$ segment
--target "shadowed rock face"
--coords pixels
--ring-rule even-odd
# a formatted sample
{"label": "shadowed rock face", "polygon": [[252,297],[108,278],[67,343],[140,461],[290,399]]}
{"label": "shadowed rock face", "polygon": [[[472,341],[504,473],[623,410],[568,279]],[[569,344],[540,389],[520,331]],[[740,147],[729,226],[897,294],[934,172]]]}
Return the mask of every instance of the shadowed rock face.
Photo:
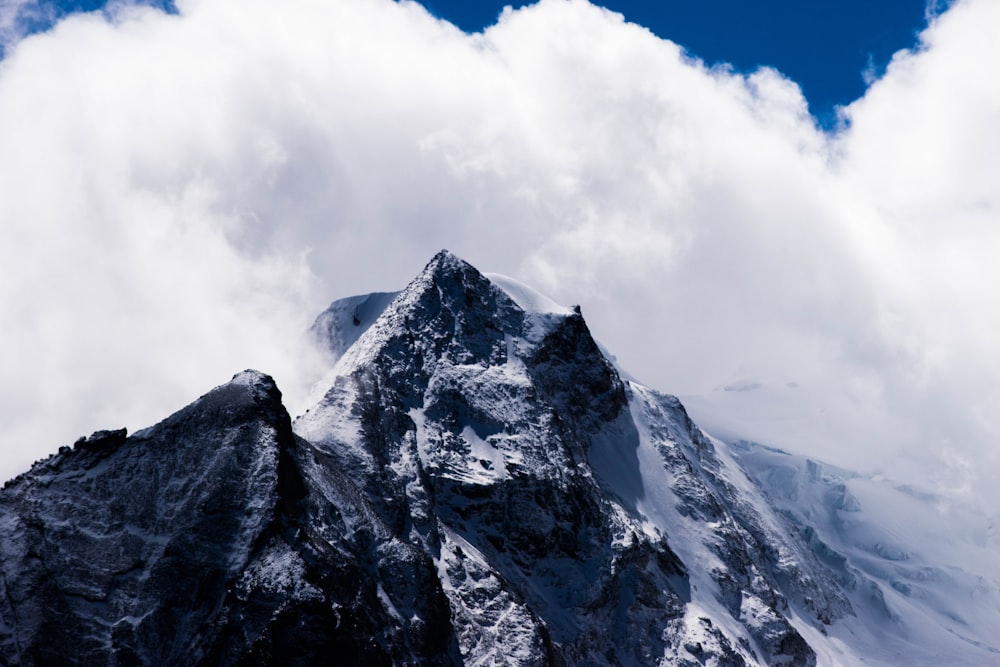
{"label": "shadowed rock face", "polygon": [[[307,477],[319,467],[308,444],[296,439],[272,379],[249,370],[157,425],[126,439],[123,432],[99,433],[41,463],[6,486],[0,498],[0,664],[309,664],[332,652],[356,664],[384,664],[423,657],[445,663],[452,647],[446,603],[428,556],[392,544],[349,484],[327,462],[323,474],[327,498],[316,494]],[[402,596],[426,613],[422,628],[398,627],[379,602],[380,583],[389,597]]]}
{"label": "shadowed rock face", "polygon": [[[817,606],[816,617],[844,612],[811,579],[785,563],[789,549],[728,483],[724,465],[675,400],[625,382],[598,349],[579,311],[538,312],[524,306],[465,262],[443,251],[400,294],[336,302],[318,324],[340,358],[329,393],[292,426],[272,379],[254,371],[243,372],[161,423],[126,438],[124,431],[101,431],[33,467],[0,492],[0,664],[188,665],[297,664],[396,665],[487,665],[815,664],[815,654],[785,618],[790,603]],[[670,480],[675,524],[654,526],[643,513],[655,491],[640,466],[640,445],[653,452],[662,478]],[[712,562],[683,561],[679,553],[705,553]],[[692,535],[705,542],[702,551],[687,547]]]}
{"label": "shadowed rock face", "polygon": [[126,439],[124,432],[100,432],[40,464],[8,485],[0,497],[3,585],[2,606],[4,655],[16,663],[53,665],[69,658],[84,663],[105,663],[113,656],[126,663],[156,656],[171,662],[197,662],[210,639],[212,623],[227,588],[249,560],[256,540],[274,522],[280,459],[293,440],[279,392],[269,377],[245,372],[154,427]]}

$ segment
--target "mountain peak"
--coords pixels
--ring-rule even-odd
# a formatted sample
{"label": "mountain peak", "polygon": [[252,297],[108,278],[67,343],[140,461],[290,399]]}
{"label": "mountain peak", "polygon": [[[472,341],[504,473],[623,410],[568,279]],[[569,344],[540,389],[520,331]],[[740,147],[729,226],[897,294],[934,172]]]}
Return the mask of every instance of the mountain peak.
{"label": "mountain peak", "polygon": [[423,269],[411,282],[404,291],[425,288],[431,286],[444,287],[463,284],[474,285],[485,288],[484,277],[474,266],[447,250],[441,250],[433,256]]}
{"label": "mountain peak", "polygon": [[476,270],[472,265],[450,251],[446,249],[442,249],[434,255],[425,267],[424,272],[452,271],[457,270],[462,271],[471,269]]}
{"label": "mountain peak", "polygon": [[408,293],[416,294],[430,288],[436,289],[441,297],[441,305],[446,308],[453,309],[492,307],[507,310],[511,304],[496,302],[500,295],[496,287],[476,267],[445,249],[434,256],[421,272],[403,291],[404,295]]}
{"label": "mountain peak", "polygon": [[[315,340],[336,359],[349,356],[342,366],[364,364],[386,340],[406,328],[419,329],[437,318],[446,328],[437,332],[438,338],[476,332],[460,325],[467,320],[476,320],[489,328],[538,341],[563,318],[581,315],[578,305],[571,308],[559,304],[530,287],[510,277],[494,273],[486,274],[448,250],[440,250],[404,289],[396,292],[378,292],[336,299],[317,318],[310,329]],[[447,329],[458,321],[459,330]],[[357,347],[350,356],[345,354],[353,347]],[[359,342],[371,330],[371,335]]]}
{"label": "mountain peak", "polygon": [[373,363],[383,364],[387,362],[431,372],[429,367],[443,358],[455,363],[489,365],[506,353],[504,335],[520,336],[525,325],[525,313],[505,292],[493,284],[474,267],[447,251],[440,251],[425,267],[391,302],[371,325],[344,354],[338,363],[338,374],[348,373]]}
{"label": "mountain peak", "polygon": [[[913,664],[915,628],[899,610],[923,613],[935,605],[930,581],[951,579],[872,532],[850,483],[780,452],[730,448],[700,432],[678,400],[621,377],[594,340],[578,308],[565,308],[512,278],[484,273],[444,249],[402,291],[336,300],[313,327],[339,357],[326,396],[292,426],[273,380],[259,371],[245,370],[158,424],[130,436],[123,430],[98,432],[32,468],[0,492],[0,664],[122,663],[127,664],[254,664],[289,658],[307,665],[334,654],[346,664],[688,665],[841,664]],[[987,664],[998,650],[958,635],[948,626],[925,645],[957,646],[957,651],[925,651],[929,663]],[[966,580],[983,599],[942,610],[957,624],[996,607],[982,580]],[[865,541],[860,551],[844,542],[852,535]]]}
{"label": "mountain peak", "polygon": [[[506,383],[516,378],[518,382],[550,388],[552,400],[579,416],[593,398],[584,399],[578,385],[584,376],[592,382],[587,390],[600,390],[600,400],[605,402],[596,412],[603,414],[615,413],[625,403],[621,393],[622,382],[593,339],[578,309],[565,308],[518,281],[498,274],[486,274],[444,249],[398,294],[340,358],[333,373],[341,379],[354,374],[396,386],[411,407],[423,406],[428,385],[455,372],[499,374]],[[373,295],[334,302],[322,322],[321,336],[336,345],[354,332],[341,333],[334,328],[345,323],[344,308],[348,303],[367,304],[373,302]],[[318,415],[314,411],[299,422],[299,428],[310,430]],[[341,384],[335,384],[332,390],[336,395]]]}
{"label": "mountain peak", "polygon": [[[356,483],[367,503],[396,538],[434,553],[457,628],[470,630],[459,641],[471,662],[501,661],[508,651],[539,657],[545,645],[561,646],[582,663],[643,664],[659,653],[668,664],[683,664],[684,637],[727,664],[754,664],[749,636],[767,662],[815,665],[815,654],[787,619],[779,581],[801,579],[792,566],[777,560],[757,566],[749,554],[767,544],[768,555],[788,550],[715,474],[725,466],[677,401],[623,381],[594,340],[578,308],[565,308],[513,279],[484,273],[444,250],[411,281],[337,363],[333,385],[318,406],[295,421],[294,430]],[[845,612],[837,593],[824,594],[811,580],[790,589],[795,601],[806,600],[828,618]],[[744,639],[714,626],[688,626],[681,618],[697,584],[700,610],[723,627],[743,627]],[[491,621],[482,599],[495,599],[518,614],[517,637],[504,638],[509,629]],[[622,586],[650,591],[650,596],[621,597]],[[675,533],[696,538],[668,544],[666,535]],[[685,568],[703,562],[715,563],[711,570]],[[664,643],[664,627],[674,628],[672,638]]]}

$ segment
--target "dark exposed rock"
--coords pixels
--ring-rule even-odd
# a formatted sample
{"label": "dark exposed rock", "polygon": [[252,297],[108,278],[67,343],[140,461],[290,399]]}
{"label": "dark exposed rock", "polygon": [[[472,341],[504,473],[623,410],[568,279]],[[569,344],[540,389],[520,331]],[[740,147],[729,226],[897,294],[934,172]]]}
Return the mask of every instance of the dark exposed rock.
{"label": "dark exposed rock", "polygon": [[58,466],[39,464],[0,495],[3,584],[4,655],[21,664],[108,664],[121,655],[124,662],[196,663],[211,640],[211,620],[226,588],[245,565],[255,540],[273,520],[279,452],[292,441],[289,421],[280,402],[280,394],[269,377],[247,371],[156,426],[125,439],[124,431],[99,433],[77,444],[73,451],[59,454]]}
{"label": "dark exposed rock", "polygon": [[[824,568],[813,568],[811,552],[777,533],[771,518],[741,500],[711,442],[697,429],[677,400],[623,380],[595,343],[578,308],[552,311],[530,307],[455,256],[442,251],[403,292],[336,301],[313,328],[339,360],[335,379],[321,403],[292,425],[271,378],[248,370],[157,425],[127,437],[125,430],[96,432],[9,483],[0,496],[0,664],[177,665],[459,665],[815,664],[815,654],[786,618],[792,605],[816,624],[850,611],[846,601],[825,590]],[[713,624],[710,614],[723,614],[727,622]],[[663,489],[649,488],[650,480],[665,480]]]}
{"label": "dark exposed rock", "polygon": [[[7,664],[143,664],[148,665],[315,664],[318,656],[338,654],[352,664],[451,664],[454,651],[447,605],[428,554],[380,539],[386,533],[347,480],[328,464],[319,467],[308,444],[295,437],[272,379],[246,371],[158,425],[125,439],[122,431],[96,434],[62,457],[57,470],[41,464],[0,495],[0,571],[3,575],[0,603],[0,662]],[[421,625],[394,618],[379,600],[381,594],[423,612]],[[318,474],[327,493],[340,490],[337,499],[317,496]],[[353,539],[330,539],[346,535],[349,514]]]}
{"label": "dark exposed rock", "polygon": [[90,437],[82,437],[74,443],[74,449],[80,449],[92,451],[98,451],[104,449],[112,449],[125,442],[127,435],[127,429],[124,428],[115,430],[102,430],[94,432]]}

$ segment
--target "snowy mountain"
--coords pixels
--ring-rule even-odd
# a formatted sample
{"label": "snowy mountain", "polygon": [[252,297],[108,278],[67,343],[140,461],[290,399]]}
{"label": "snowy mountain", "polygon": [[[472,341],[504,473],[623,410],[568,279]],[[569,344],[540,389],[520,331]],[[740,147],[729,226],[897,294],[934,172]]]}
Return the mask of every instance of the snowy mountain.
{"label": "snowy mountain", "polygon": [[[335,301],[312,328],[337,361],[322,401],[292,423],[271,378],[248,370],[164,421],[129,437],[122,431],[98,433],[36,465],[0,492],[0,664],[52,664],[735,665],[990,664],[1000,658],[990,632],[1000,613],[997,581],[938,566],[930,553],[907,565],[913,546],[863,538],[884,535],[886,517],[859,501],[851,474],[752,443],[725,444],[700,431],[677,399],[627,379],[602,352],[577,308],[565,308],[510,278],[485,274],[443,251],[403,290]],[[954,592],[973,586],[979,596],[971,609],[956,609]]]}

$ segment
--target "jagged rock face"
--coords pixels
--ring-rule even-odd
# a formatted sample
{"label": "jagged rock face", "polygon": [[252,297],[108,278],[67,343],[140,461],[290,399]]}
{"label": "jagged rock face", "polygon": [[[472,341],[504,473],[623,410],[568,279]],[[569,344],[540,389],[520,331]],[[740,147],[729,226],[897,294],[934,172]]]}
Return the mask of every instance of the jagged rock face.
{"label": "jagged rock face", "polygon": [[733,461],[698,430],[677,400],[623,379],[599,350],[578,309],[563,309],[442,251],[403,292],[335,301],[313,329],[339,358],[327,396],[292,425],[270,378],[248,370],[163,422],[127,438],[124,432],[101,432],[39,464],[0,492],[0,664],[198,665],[303,664],[400,665],[814,665],[817,657],[791,620],[821,632],[823,625],[852,612],[832,576],[778,512],[772,512]]}
{"label": "jagged rock face", "polygon": [[[340,378],[320,405],[297,422],[296,429],[353,476],[396,537],[436,554],[467,662],[516,661],[525,664],[559,661],[647,663],[662,650],[662,630],[680,615],[688,589],[684,568],[663,539],[650,540],[601,490],[587,462],[588,436],[626,411],[625,386],[594,344],[580,315],[528,313],[471,266],[443,253],[408,287],[340,363]],[[621,641],[609,642],[608,627],[615,627]],[[512,614],[517,624],[498,622]]]}
{"label": "jagged rock face", "polygon": [[57,664],[73,660],[85,664],[148,662],[153,655],[167,663],[197,663],[211,633],[209,624],[228,585],[245,565],[255,541],[273,519],[280,452],[293,439],[278,391],[268,379],[247,372],[156,426],[126,439],[124,432],[100,433],[65,449],[6,486],[0,498],[0,533],[3,580],[0,601],[2,656],[12,664]]}
{"label": "jagged rock face", "polygon": [[[158,425],[126,438],[124,432],[103,432],[63,450],[6,486],[0,498],[0,663],[15,665],[155,665],[316,664],[322,656],[336,656],[347,664],[447,664],[456,650],[448,619],[448,609],[429,556],[392,539],[349,482],[294,434],[272,379],[246,371]],[[419,628],[387,614],[381,599],[403,599],[425,619]]]}
{"label": "jagged rock face", "polygon": [[[784,558],[790,551],[764,519],[738,502],[709,441],[692,424],[677,401],[624,382],[596,346],[579,311],[523,308],[513,296],[460,260],[443,252],[406,288],[338,363],[337,380],[320,405],[295,422],[295,429],[357,481],[370,504],[398,538],[434,554],[466,663],[573,664],[700,664],[709,659],[725,664],[744,664],[760,659],[776,664],[814,664],[813,651],[785,618],[790,606],[780,589],[783,583],[808,612],[810,603],[829,616],[846,613],[850,605],[825,593]],[[728,635],[715,625],[689,630],[685,614],[692,599],[690,567],[702,567],[705,554],[717,565],[695,578],[729,619],[744,627],[742,636]],[[645,485],[671,486],[669,502],[678,516],[656,525],[634,497]],[[712,526],[684,562],[672,546],[668,525],[686,522]],[[641,442],[654,453],[650,465],[663,474],[641,475],[635,451]],[[637,421],[634,410],[657,414]]]}

